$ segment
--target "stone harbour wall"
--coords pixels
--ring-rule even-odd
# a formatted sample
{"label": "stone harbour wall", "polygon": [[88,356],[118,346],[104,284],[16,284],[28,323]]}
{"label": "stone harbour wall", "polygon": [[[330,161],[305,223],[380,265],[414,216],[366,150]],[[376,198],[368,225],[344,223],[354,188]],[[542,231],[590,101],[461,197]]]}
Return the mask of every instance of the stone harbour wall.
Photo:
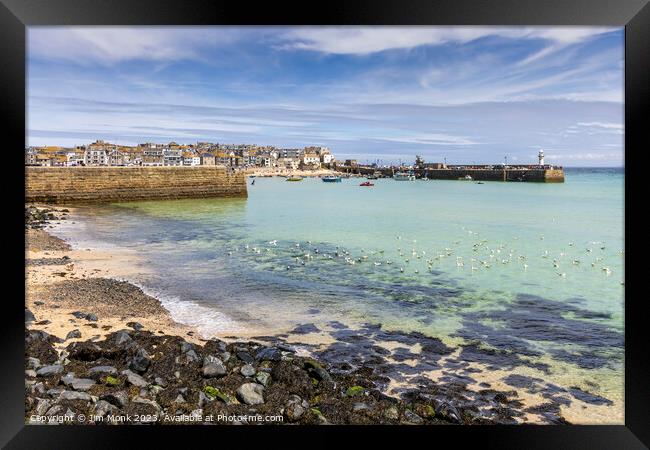
{"label": "stone harbour wall", "polygon": [[26,167],[26,202],[47,203],[91,203],[148,200],[225,197],[247,197],[247,187],[245,174],[241,173],[229,174],[226,168],[221,166],[200,166],[196,167]]}

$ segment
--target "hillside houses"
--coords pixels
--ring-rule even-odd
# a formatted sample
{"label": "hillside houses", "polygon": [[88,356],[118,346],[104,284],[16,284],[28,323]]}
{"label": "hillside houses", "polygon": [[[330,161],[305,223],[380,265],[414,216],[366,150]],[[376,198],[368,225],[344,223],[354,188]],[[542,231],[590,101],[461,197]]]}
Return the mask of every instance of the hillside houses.
{"label": "hillside houses", "polygon": [[303,148],[280,148],[248,144],[226,144],[203,142],[192,144],[180,144],[173,142],[165,144],[148,142],[132,146],[119,145],[99,140],[89,144],[72,148],[54,147],[29,147],[25,149],[25,165],[56,166],[143,166],[151,167],[161,166],[179,166],[222,165],[236,170],[259,167],[286,169],[318,169],[322,167],[329,167],[337,161],[327,147],[312,146]]}

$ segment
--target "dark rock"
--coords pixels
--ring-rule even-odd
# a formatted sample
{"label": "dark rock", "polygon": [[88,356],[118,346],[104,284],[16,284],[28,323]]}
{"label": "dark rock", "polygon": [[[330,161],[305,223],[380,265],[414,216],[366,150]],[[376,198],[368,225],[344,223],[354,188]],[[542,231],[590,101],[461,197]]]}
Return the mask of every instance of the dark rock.
{"label": "dark rock", "polygon": [[33,322],[36,320],[34,315],[29,309],[25,309],[25,323],[28,323]]}
{"label": "dark rock", "polygon": [[270,347],[266,347],[268,348],[263,348],[257,352],[256,357],[258,360],[263,361],[267,360],[270,361],[279,361],[282,359],[282,355],[281,351],[276,348]]}
{"label": "dark rock", "polygon": [[144,327],[140,323],[136,322],[128,322],[126,325],[132,328],[137,331],[139,331],[143,329]]}
{"label": "dark rock", "polygon": [[128,332],[124,331],[119,331],[115,333],[114,337],[114,341],[117,346],[121,346],[128,343],[132,342],[132,339]]}
{"label": "dark rock", "polygon": [[123,408],[127,404],[128,400],[128,394],[124,391],[113,392],[107,393],[101,396],[100,399],[104,400],[119,408]]}
{"label": "dark rock", "polygon": [[441,402],[435,409],[435,413],[436,415],[454,423],[461,423],[461,416],[458,410],[454,406],[449,404],[445,402]]}
{"label": "dark rock", "polygon": [[73,338],[80,338],[81,336],[81,332],[77,329],[71,331],[67,334],[65,339],[67,340]]}
{"label": "dark rock", "polygon": [[422,424],[424,421],[421,417],[411,411],[407,409],[404,412],[404,418],[406,423],[411,424]]}
{"label": "dark rock", "polygon": [[180,345],[180,349],[181,353],[186,353],[190,351],[194,351],[195,350],[195,346],[191,343],[183,341]]}
{"label": "dark rock", "polygon": [[137,372],[141,373],[145,372],[151,363],[151,358],[144,348],[139,348],[131,360],[129,364],[129,368]]}
{"label": "dark rock", "polygon": [[252,364],[254,363],[254,359],[248,352],[242,351],[238,351],[236,355],[239,359],[248,364]]}
{"label": "dark rock", "polygon": [[186,352],[185,353],[185,357],[187,362],[197,362],[201,359],[200,358],[194,349],[191,349]]}

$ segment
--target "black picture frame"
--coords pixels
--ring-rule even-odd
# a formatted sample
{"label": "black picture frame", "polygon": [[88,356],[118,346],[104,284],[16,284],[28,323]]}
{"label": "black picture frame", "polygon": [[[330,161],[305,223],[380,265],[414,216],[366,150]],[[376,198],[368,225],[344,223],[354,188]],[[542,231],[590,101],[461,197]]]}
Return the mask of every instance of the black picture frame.
{"label": "black picture frame", "polygon": [[[322,3],[280,4],[276,2],[259,3],[194,0],[0,0],[0,52],[1,56],[0,83],[4,150],[7,222],[16,224],[16,232],[23,236],[24,164],[22,153],[25,143],[25,73],[26,27],[37,25],[291,25],[362,25],[592,25],[625,26],[625,135],[626,225],[634,223],[628,219],[636,210],[627,206],[636,195],[631,181],[643,178],[640,155],[645,149],[641,139],[650,126],[650,50],[650,7],[647,0],[592,0],[536,2],[532,0],[454,0],[358,1],[332,0]],[[413,439],[438,445],[443,437],[453,439],[454,446],[472,439],[482,448],[631,448],[646,448],[650,443],[650,380],[645,319],[643,308],[646,297],[633,291],[639,285],[635,267],[627,264],[625,315],[625,426],[573,426],[407,427],[391,427],[389,432],[416,445]],[[0,330],[2,337],[2,362],[0,444],[8,448],[71,447],[116,448],[133,445],[133,435],[153,435],[147,427],[98,427],[24,426],[24,339],[22,322],[24,290],[17,261],[7,258],[8,265],[4,272],[6,286],[3,305],[7,318]],[[332,428],[344,433],[383,436],[386,428],[275,427],[275,434],[307,433],[312,442],[332,434]],[[155,427],[155,437],[166,439],[178,436],[179,430],[204,431],[215,428],[181,427]],[[243,429],[236,427],[220,427],[219,435],[241,436]],[[16,254],[25,254],[22,239],[11,239],[6,234],[5,241],[16,244]],[[626,261],[633,259],[642,249],[626,246]],[[633,231],[627,225],[625,240],[633,239]],[[262,435],[268,436],[268,427],[255,427]],[[245,433],[250,438],[250,426]]]}

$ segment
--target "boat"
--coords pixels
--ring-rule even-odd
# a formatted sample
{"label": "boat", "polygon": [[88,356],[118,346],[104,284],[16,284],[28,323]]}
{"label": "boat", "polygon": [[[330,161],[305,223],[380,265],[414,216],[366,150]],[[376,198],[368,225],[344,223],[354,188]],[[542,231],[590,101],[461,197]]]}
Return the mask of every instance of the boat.
{"label": "boat", "polygon": [[400,173],[396,173],[393,177],[394,180],[399,181],[415,181],[415,177],[412,173],[408,173],[402,172]]}
{"label": "boat", "polygon": [[368,180],[375,180],[379,178],[377,176],[373,174],[374,175],[367,175],[366,178]]}
{"label": "boat", "polygon": [[472,181],[474,179],[468,174],[463,177],[457,178],[460,180],[468,181]]}
{"label": "boat", "polygon": [[364,186],[368,187],[370,186],[374,186],[374,184],[369,181],[367,181],[362,183],[358,186]]}
{"label": "boat", "polygon": [[293,177],[291,176],[286,178],[286,181],[293,181],[293,182],[297,181],[301,181],[304,179],[301,177]]}
{"label": "boat", "polygon": [[323,182],[341,182],[341,177],[339,176],[325,176],[321,178]]}
{"label": "boat", "polygon": [[475,184],[485,184],[483,182],[479,181]]}

